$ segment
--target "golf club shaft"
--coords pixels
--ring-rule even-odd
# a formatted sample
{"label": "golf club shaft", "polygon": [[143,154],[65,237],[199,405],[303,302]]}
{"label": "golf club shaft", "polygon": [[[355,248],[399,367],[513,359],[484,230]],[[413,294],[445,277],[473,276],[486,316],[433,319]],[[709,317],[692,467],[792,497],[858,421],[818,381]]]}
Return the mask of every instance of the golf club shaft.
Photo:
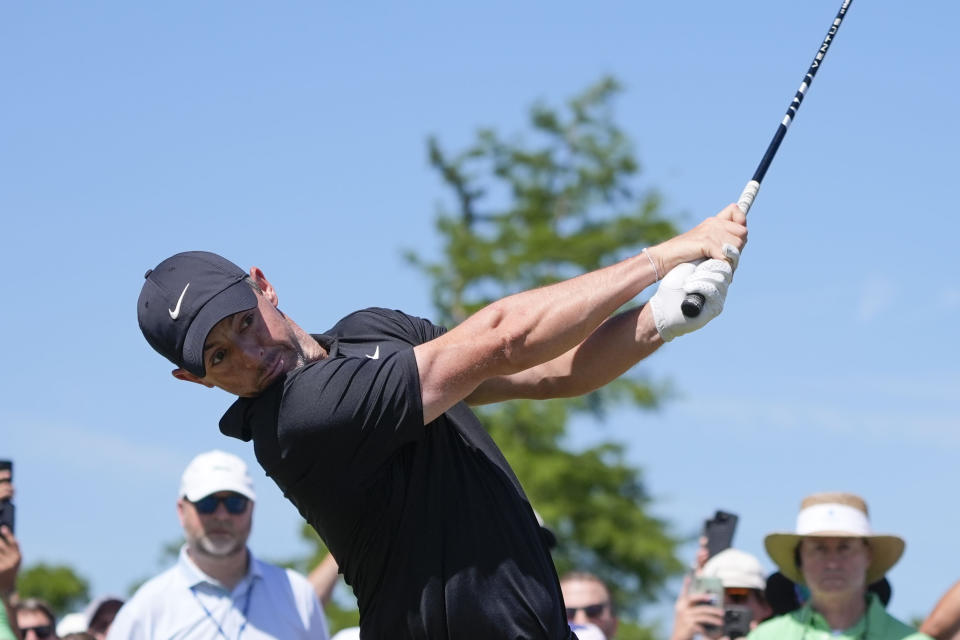
{"label": "golf club shaft", "polygon": [[[745,215],[749,211],[763,179],[807,91],[820,67],[829,47],[837,32],[852,0],[844,0],[832,24],[802,82],[791,102],[751,180],[747,183],[738,200],[738,205]],[[692,318],[698,316],[704,304],[704,297],[696,292],[686,296],[681,305],[684,316]]]}

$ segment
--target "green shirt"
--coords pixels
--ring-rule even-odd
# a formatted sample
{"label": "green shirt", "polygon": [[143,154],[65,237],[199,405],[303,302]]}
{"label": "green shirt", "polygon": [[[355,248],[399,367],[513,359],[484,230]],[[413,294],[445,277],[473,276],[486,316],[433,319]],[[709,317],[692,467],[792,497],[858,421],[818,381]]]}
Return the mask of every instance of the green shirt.
{"label": "green shirt", "polygon": [[748,640],[931,640],[930,637],[901,622],[886,612],[878,597],[874,594],[869,594],[867,613],[852,627],[834,634],[824,617],[812,609],[809,604],[795,611],[771,619],[761,624],[747,636]]}
{"label": "green shirt", "polygon": [[7,614],[7,608],[3,599],[0,599],[0,640],[18,640],[14,634],[10,626]]}

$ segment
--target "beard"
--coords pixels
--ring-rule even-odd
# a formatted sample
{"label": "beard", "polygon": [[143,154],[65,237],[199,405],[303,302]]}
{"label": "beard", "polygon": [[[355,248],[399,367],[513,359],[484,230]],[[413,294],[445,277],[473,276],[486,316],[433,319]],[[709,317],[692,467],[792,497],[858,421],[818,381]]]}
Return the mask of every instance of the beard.
{"label": "beard", "polygon": [[245,538],[237,533],[225,533],[203,534],[194,540],[193,547],[206,556],[218,558],[224,558],[242,552],[245,548]]}

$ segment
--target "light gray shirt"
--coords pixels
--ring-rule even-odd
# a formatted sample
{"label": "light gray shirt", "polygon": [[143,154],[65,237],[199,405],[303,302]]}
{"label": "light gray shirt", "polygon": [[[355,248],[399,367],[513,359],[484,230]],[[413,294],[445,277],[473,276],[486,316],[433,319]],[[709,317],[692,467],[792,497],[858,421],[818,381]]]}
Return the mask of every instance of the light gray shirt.
{"label": "light gray shirt", "polygon": [[326,621],[314,590],[305,577],[298,573],[259,561],[248,551],[250,559],[248,574],[230,591],[216,580],[203,573],[191,560],[183,546],[176,565],[145,583],[120,610],[109,630],[107,640],[326,640],[328,636]]}

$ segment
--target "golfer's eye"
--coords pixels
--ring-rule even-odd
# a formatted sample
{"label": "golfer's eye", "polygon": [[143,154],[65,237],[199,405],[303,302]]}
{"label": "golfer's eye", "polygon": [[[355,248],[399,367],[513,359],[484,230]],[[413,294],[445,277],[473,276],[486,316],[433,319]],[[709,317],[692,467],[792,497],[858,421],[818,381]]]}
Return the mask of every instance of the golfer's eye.
{"label": "golfer's eye", "polygon": [[244,316],[241,320],[241,329],[246,328],[252,325],[254,321],[254,317],[253,313],[249,313]]}
{"label": "golfer's eye", "polygon": [[223,349],[216,349],[212,354],[210,358],[210,366],[215,366],[221,362],[222,362],[227,352]]}

